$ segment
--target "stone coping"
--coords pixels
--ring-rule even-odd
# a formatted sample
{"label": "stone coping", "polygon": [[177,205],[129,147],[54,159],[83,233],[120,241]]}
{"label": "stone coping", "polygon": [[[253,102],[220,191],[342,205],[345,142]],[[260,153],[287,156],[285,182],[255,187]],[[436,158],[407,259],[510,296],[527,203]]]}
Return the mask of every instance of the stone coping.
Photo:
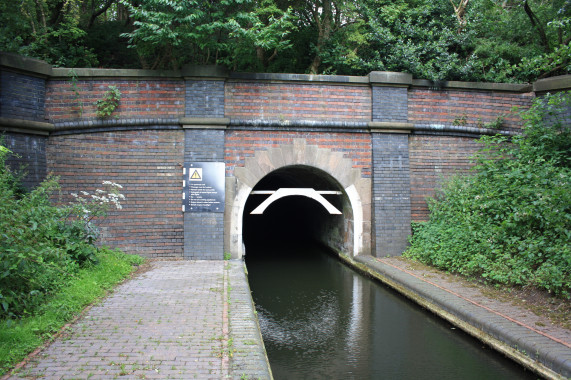
{"label": "stone coping", "polygon": [[41,60],[27,57],[12,53],[0,52],[0,69],[5,67],[16,71],[23,72],[30,75],[44,77],[50,77],[53,73],[53,66]]}
{"label": "stone coping", "polygon": [[[144,78],[148,80],[157,79],[167,79],[180,80],[187,79],[243,81],[297,82],[326,83],[345,85],[361,85],[403,87],[424,87],[436,90],[455,89],[459,90],[515,92],[515,93],[559,91],[571,88],[571,75],[567,75],[539,80],[532,84],[490,83],[482,82],[442,81],[438,82],[422,79],[414,79],[411,74],[396,72],[374,71],[365,76],[325,75],[266,73],[237,73],[227,71],[224,67],[211,65],[200,66],[192,65],[185,65],[179,70],[108,69],[94,68],[73,68],[74,74],[83,80],[107,78]],[[44,77],[52,79],[69,79],[72,68],[56,68],[43,61],[10,53],[0,52],[0,68],[26,73],[30,75]]]}
{"label": "stone coping", "polygon": [[533,83],[533,90],[537,92],[545,92],[570,89],[571,87],[571,75],[565,75],[561,76],[558,76],[539,80]]}

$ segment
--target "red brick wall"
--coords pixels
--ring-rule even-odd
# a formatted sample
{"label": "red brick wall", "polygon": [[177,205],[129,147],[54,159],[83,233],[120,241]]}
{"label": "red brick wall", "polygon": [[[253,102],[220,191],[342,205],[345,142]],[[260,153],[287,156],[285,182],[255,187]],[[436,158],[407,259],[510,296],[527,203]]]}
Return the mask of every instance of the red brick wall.
{"label": "red brick wall", "polygon": [[529,107],[533,98],[533,93],[519,94],[514,94],[499,92],[478,92],[466,90],[434,90],[414,88],[409,90],[408,97],[408,122],[416,124],[432,124],[451,125],[455,124],[454,120],[463,124],[463,118],[466,126],[475,127],[485,127],[485,124],[495,121],[498,116],[505,115],[503,129],[514,130],[520,127],[520,118],[511,110],[515,106],[525,108]]}
{"label": "red brick wall", "polygon": [[410,135],[409,140],[409,152],[411,195],[411,212],[413,221],[423,221],[428,219],[428,210],[426,202],[426,197],[434,195],[434,191],[444,179],[456,173],[466,173],[473,165],[470,158],[482,146],[473,138],[426,135]]}
{"label": "red brick wall", "polygon": [[291,84],[244,82],[228,82],[225,89],[225,116],[236,119],[272,119],[276,120],[305,119],[322,119],[344,121],[371,121],[371,91],[370,87],[309,84]]}
{"label": "red brick wall", "polygon": [[371,177],[371,137],[369,134],[357,133],[333,133],[299,132],[261,131],[231,131],[226,133],[225,140],[225,159],[227,176],[232,176],[235,167],[243,167],[245,163],[245,158],[254,156],[255,152],[259,150],[266,150],[288,144],[292,144],[294,138],[305,138],[308,145],[316,145],[321,148],[326,148],[336,152],[343,152],[345,157],[353,160],[353,167],[361,170],[363,177]]}
{"label": "red brick wall", "polygon": [[125,252],[140,254],[151,257],[162,256],[182,256],[183,246],[183,217],[181,206],[182,168],[178,165],[183,162],[184,138],[184,131],[145,131],[108,132],[50,137],[46,151],[49,170],[61,177],[62,194],[67,196],[64,201],[70,200],[69,193],[84,190],[92,193],[96,188],[102,188],[102,182],[106,180],[118,183],[124,187],[122,191],[126,198],[123,202],[123,209],[110,213],[110,218],[100,223],[103,231],[102,243],[108,245],[122,248]]}
{"label": "red brick wall", "polygon": [[70,80],[53,80],[48,82],[46,92],[45,110],[46,118],[55,123],[81,118],[86,119],[97,118],[95,101],[103,99],[110,86],[115,86],[120,90],[122,95],[119,106],[110,117],[129,118],[176,118],[184,115],[185,99],[185,83],[181,80],[146,80],[79,80],[76,84],[78,96],[75,92],[75,88]]}

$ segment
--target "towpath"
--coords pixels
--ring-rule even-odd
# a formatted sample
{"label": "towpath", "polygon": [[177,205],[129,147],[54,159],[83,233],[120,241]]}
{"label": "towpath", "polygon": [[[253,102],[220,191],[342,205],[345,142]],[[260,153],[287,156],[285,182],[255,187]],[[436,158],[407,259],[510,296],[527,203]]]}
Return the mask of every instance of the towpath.
{"label": "towpath", "polygon": [[20,368],[11,378],[80,379],[158,379],[269,379],[271,375],[263,347],[246,278],[241,261],[153,261],[151,269],[118,286],[113,293],[91,308],[66,332],[40,353],[31,357],[28,363]]}

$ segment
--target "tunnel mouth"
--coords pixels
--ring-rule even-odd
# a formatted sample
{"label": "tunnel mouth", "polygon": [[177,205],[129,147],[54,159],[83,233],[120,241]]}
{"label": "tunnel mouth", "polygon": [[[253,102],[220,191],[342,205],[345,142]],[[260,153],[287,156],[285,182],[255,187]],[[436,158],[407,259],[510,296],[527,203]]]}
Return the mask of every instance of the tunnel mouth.
{"label": "tunnel mouth", "polygon": [[[270,173],[260,180],[252,190],[246,201],[243,217],[243,239],[247,257],[258,256],[263,256],[267,257],[285,251],[296,252],[296,247],[317,245],[325,247],[337,252],[342,251],[352,252],[352,212],[348,197],[341,185],[330,175],[322,170],[307,166],[296,165],[280,168]],[[276,191],[283,188],[290,189],[313,189],[317,191],[337,191],[339,194],[322,194],[323,198],[342,213],[339,215],[331,214],[320,202],[307,196],[299,195],[286,196],[275,201],[268,206],[261,215],[254,215],[250,213],[271,195],[258,193],[262,191]]]}

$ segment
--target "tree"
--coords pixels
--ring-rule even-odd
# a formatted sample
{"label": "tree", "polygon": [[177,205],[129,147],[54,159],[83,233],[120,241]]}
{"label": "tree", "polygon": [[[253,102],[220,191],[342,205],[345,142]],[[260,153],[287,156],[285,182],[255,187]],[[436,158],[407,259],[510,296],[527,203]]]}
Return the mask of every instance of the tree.
{"label": "tree", "polygon": [[423,79],[507,82],[528,82],[541,78],[569,73],[571,69],[571,3],[567,0],[244,0],[23,0],[15,2],[0,0],[0,49],[42,59],[57,66],[148,68],[177,68],[184,64],[222,64],[233,70],[356,75],[363,75],[374,70],[404,71]]}
{"label": "tree", "polygon": [[[292,26],[290,10],[280,11],[271,0],[254,1],[250,0],[197,1],[174,2],[167,0],[150,0],[136,4],[121,0],[121,3],[127,7],[134,21],[135,28],[132,32],[124,34],[139,54],[143,67],[154,68],[162,68],[166,67],[177,68],[183,63],[210,64],[225,64],[230,67],[264,67],[281,51],[290,47],[289,42],[286,38]],[[266,54],[271,51],[270,57]]]}

